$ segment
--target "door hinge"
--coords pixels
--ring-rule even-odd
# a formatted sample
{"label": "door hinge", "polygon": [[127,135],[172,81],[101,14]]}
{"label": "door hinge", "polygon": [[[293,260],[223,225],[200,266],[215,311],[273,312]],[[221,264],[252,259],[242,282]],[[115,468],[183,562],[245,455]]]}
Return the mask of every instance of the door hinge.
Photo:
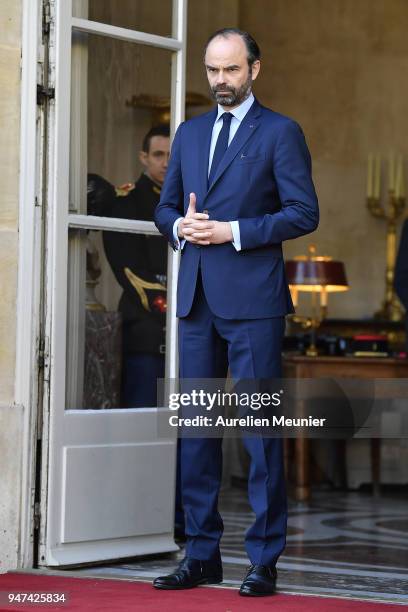
{"label": "door hinge", "polygon": [[44,339],[41,339],[39,343],[37,358],[37,362],[38,368],[44,368],[45,362],[45,343]]}
{"label": "door hinge", "polygon": [[51,100],[55,98],[55,89],[51,87],[45,87],[41,84],[37,84],[37,105],[42,105],[47,101]]}
{"label": "door hinge", "polygon": [[47,338],[41,337],[38,343],[37,358],[37,364],[39,369],[45,368],[48,363],[49,351],[49,346]]}
{"label": "door hinge", "polygon": [[35,502],[34,507],[34,529],[38,530],[40,527],[41,519],[40,502]]}

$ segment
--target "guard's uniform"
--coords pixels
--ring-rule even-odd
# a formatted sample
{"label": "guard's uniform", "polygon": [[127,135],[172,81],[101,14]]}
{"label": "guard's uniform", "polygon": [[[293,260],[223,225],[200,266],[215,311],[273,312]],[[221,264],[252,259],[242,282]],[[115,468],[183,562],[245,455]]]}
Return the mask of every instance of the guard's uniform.
{"label": "guard's uniform", "polygon": [[[119,309],[123,317],[123,377],[122,404],[127,407],[156,406],[156,377],[164,377],[167,253],[167,242],[160,236],[149,236],[138,234],[104,231],[103,238],[105,253],[117,280],[124,290],[119,303]],[[149,178],[146,174],[142,174],[137,182],[118,189],[109,211],[109,216],[127,219],[152,221],[155,209],[160,197],[160,187]]]}

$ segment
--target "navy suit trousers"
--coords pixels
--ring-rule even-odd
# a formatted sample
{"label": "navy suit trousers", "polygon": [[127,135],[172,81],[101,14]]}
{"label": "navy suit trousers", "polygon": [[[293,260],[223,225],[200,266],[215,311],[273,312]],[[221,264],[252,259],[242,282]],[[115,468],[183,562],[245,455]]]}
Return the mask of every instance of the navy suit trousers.
{"label": "navy suit trousers", "polygon": [[[188,316],[179,320],[180,378],[225,378],[229,364],[231,377],[235,380],[262,378],[270,379],[281,376],[281,348],[285,325],[284,317],[257,319],[227,320],[214,315],[208,305],[199,274],[192,308]],[[222,471],[222,438],[182,438],[180,442],[180,456],[181,486],[187,538],[186,553],[191,558],[203,560],[220,560],[219,546],[223,530],[223,522],[218,510],[218,500]],[[246,532],[245,545],[251,563],[274,566],[286,543],[287,503],[283,461],[283,441],[279,438],[264,438],[260,436],[242,436],[243,443],[250,456],[248,497],[256,519]]]}

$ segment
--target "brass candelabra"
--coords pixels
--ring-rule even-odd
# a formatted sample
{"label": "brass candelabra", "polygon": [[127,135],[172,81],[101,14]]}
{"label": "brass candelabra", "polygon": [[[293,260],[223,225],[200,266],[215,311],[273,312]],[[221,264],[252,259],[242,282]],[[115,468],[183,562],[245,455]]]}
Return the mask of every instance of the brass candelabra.
{"label": "brass candelabra", "polygon": [[373,217],[384,219],[386,224],[386,261],[385,284],[385,293],[381,308],[374,314],[375,318],[393,321],[400,321],[403,317],[403,311],[394,289],[394,274],[397,244],[396,240],[397,234],[397,223],[405,207],[405,189],[402,157],[400,156],[396,164],[393,154],[389,158],[389,165],[388,203],[385,207],[381,201],[380,191],[381,171],[381,160],[379,156],[370,155],[368,165],[367,200],[367,208]]}
{"label": "brass candelabra", "polygon": [[327,306],[317,305],[317,292],[312,292],[312,312],[310,316],[292,315],[289,317],[293,322],[301,325],[302,329],[310,332],[310,343],[306,351],[306,355],[312,357],[318,356],[318,352],[316,344],[317,338],[317,331],[326,316],[327,310]]}

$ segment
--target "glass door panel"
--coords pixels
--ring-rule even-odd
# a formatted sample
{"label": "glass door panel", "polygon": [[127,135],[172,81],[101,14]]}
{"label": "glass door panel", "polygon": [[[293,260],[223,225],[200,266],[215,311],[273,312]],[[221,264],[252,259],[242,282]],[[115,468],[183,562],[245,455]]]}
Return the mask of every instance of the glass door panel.
{"label": "glass door panel", "polygon": [[[81,32],[73,32],[72,97],[73,117],[71,124],[71,173],[69,207],[70,214],[92,215],[152,221],[154,209],[166,171],[170,145],[171,51]],[[130,199],[115,200],[115,195],[126,196],[133,188],[144,172],[152,183],[145,182],[136,192],[141,194]],[[86,198],[92,184],[97,183],[100,197]],[[146,138],[153,127],[157,136]]]}
{"label": "glass door panel", "polygon": [[[155,379],[164,376],[167,270],[167,245],[152,222],[165,176],[170,149],[171,51],[75,30],[72,37],[72,102],[69,216],[71,228],[68,239],[68,280],[66,409],[94,409],[156,407]],[[98,217],[106,231],[89,231],[86,224],[94,222]],[[123,231],[123,221],[130,223],[133,233]]]}
{"label": "glass door panel", "polygon": [[119,27],[150,33],[157,35],[169,37],[172,33],[172,0],[79,0],[73,7],[73,17],[83,17],[86,10],[88,7],[88,19],[94,21]]}
{"label": "glass door panel", "polygon": [[68,287],[67,338],[66,409],[99,409],[156,407],[156,379],[164,377],[165,357],[167,246],[165,239],[158,235],[148,235],[125,232],[104,231],[70,230],[68,264],[71,271]]}

